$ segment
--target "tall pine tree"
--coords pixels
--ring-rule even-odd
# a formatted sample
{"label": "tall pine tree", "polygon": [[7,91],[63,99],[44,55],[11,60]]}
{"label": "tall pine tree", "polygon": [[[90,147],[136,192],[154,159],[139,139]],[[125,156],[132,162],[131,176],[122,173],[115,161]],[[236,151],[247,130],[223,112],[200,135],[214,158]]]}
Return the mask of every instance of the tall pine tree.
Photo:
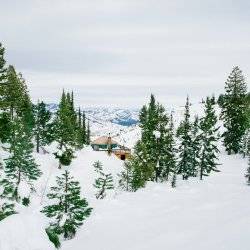
{"label": "tall pine tree", "polygon": [[215,113],[215,102],[214,97],[211,98],[207,97],[205,104],[205,112],[204,117],[201,118],[200,124],[200,128],[201,132],[199,136],[200,138],[200,147],[201,145],[200,154],[200,164],[199,162],[200,170],[200,179],[202,180],[204,176],[208,176],[211,171],[215,171],[218,172],[217,165],[220,165],[217,163],[218,159],[218,155],[219,151],[217,146],[219,138],[218,130],[219,128],[217,125],[217,117]]}
{"label": "tall pine tree", "polygon": [[223,134],[225,147],[228,154],[239,153],[242,140],[244,134],[247,128],[247,104],[246,100],[247,94],[247,85],[244,77],[241,71],[238,66],[234,67],[227,80],[225,86],[225,92],[222,104],[222,118],[224,122],[224,126],[226,130]]}
{"label": "tall pine tree", "polygon": [[50,120],[52,115],[50,111],[46,108],[46,104],[43,101],[41,102],[38,101],[37,105],[35,107],[35,126],[34,131],[36,143],[36,150],[39,154],[40,150],[40,147],[48,144],[50,140],[50,136],[49,135],[51,131],[51,127]]}
{"label": "tall pine tree", "polygon": [[187,97],[185,108],[184,119],[181,123],[181,130],[179,127],[179,138],[180,142],[179,151],[178,172],[178,174],[181,174],[183,179],[187,179],[190,177],[195,175],[195,166],[193,160],[193,151],[194,151],[192,142],[191,129],[192,127],[190,121],[190,113],[189,106],[190,108],[189,98]]}
{"label": "tall pine tree", "polygon": [[33,149],[32,139],[30,134],[26,132],[25,126],[19,118],[15,118],[13,121],[11,135],[9,143],[10,143],[10,149],[9,147],[10,154],[9,158],[5,159],[5,175],[9,182],[13,187],[13,189],[10,189],[12,197],[17,201],[21,200],[20,199],[19,190],[20,183],[23,182],[29,185],[32,192],[33,187],[32,182],[38,179],[41,174],[41,172],[38,167],[32,155]]}
{"label": "tall pine tree", "polygon": [[59,145],[59,151],[55,153],[55,157],[59,159],[59,167],[60,169],[62,164],[67,166],[70,165],[73,158],[74,149],[77,147],[77,115],[74,109],[73,95],[69,93],[65,93],[64,90],[59,104],[59,108],[56,114],[56,117],[54,122],[55,126],[55,139]]}

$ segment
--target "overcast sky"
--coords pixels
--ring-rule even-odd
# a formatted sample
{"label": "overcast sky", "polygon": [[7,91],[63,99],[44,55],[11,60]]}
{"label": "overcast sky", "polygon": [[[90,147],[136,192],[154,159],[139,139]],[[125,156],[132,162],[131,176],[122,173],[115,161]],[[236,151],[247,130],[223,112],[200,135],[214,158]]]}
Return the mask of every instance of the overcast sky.
{"label": "overcast sky", "polygon": [[42,99],[48,102],[57,102],[63,88],[75,91],[77,102],[83,106],[105,106],[140,107],[148,98],[151,92],[155,94],[158,100],[167,105],[182,104],[187,93],[194,102],[199,101],[202,97],[213,93],[217,94],[222,91],[227,76],[234,65],[239,65],[248,79],[250,74],[250,0],[244,0],[173,0],[67,0],[0,0],[0,40],[6,48],[6,58],[9,64],[15,65],[17,70],[22,72],[27,82],[33,100]]}

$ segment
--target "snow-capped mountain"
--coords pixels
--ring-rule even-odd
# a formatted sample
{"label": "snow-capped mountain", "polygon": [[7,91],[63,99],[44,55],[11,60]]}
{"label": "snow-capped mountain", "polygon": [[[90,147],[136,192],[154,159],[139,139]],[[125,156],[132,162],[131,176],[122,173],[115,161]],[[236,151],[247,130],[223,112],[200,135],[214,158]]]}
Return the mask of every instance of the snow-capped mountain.
{"label": "snow-capped mountain", "polygon": [[[99,108],[83,108],[82,110],[85,112],[86,116],[90,121],[95,122],[101,122],[99,123],[105,122],[109,122],[120,125],[125,126],[129,126],[134,125],[138,123],[138,119],[139,111],[138,109],[132,109],[112,108],[108,108],[103,107]],[[47,105],[48,109],[52,112],[55,113],[58,108],[58,104],[57,104],[52,103]]]}
{"label": "snow-capped mountain", "polygon": [[[110,108],[103,107],[97,108],[85,108],[81,109],[85,112],[86,117],[90,124],[91,132],[91,138],[94,139],[97,137],[110,134],[113,138],[119,142],[119,143],[128,147],[132,147],[135,143],[140,137],[140,130],[138,126],[139,114],[139,110],[137,109]],[[57,104],[52,103],[47,106],[49,110],[54,114],[58,108]]]}

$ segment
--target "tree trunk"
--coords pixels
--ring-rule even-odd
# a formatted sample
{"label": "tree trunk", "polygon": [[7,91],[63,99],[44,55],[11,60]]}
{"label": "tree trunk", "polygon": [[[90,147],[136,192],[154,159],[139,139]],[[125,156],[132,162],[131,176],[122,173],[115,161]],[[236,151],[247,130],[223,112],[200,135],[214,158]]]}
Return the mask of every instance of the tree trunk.
{"label": "tree trunk", "polygon": [[39,148],[40,150],[40,139],[39,134],[37,134],[36,139],[36,150],[38,154],[40,152]]}

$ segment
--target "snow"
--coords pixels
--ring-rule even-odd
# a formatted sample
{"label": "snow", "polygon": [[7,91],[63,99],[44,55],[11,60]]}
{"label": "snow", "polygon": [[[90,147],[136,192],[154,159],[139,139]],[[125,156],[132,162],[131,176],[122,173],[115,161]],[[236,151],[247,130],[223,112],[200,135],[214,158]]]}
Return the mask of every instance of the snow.
{"label": "snow", "polygon": [[153,133],[155,137],[155,138],[159,139],[161,137],[161,133],[158,131],[153,131]]}
{"label": "snow", "polygon": [[48,238],[45,231],[44,232],[45,224],[43,219],[41,216],[39,211],[32,211],[31,209],[27,209],[27,211],[20,214],[16,214],[8,217],[2,221],[1,220],[0,227],[0,249],[3,250],[50,250],[54,249],[52,243],[48,241]]}
{"label": "snow", "polygon": [[249,196],[250,188],[244,183],[244,173],[246,166],[246,161],[234,156],[227,156],[223,154],[221,161],[223,164],[219,173],[215,173],[201,181],[196,178],[186,181],[177,180],[177,189],[172,189],[164,183],[163,184],[151,183],[145,188],[135,193],[123,193],[111,200],[105,201],[98,203],[91,217],[85,225],[79,231],[75,239],[64,243],[62,249],[67,250],[81,250],[83,245],[86,249],[101,250],[128,250],[139,250],[166,249],[177,250],[181,249],[192,250],[223,250],[232,250],[247,249],[250,242],[249,234],[250,230],[249,226],[250,220],[249,213],[250,209]]}
{"label": "snow", "polygon": [[[76,152],[71,166],[58,169],[58,163],[53,154],[56,150],[56,144],[45,148],[48,154],[33,154],[43,174],[34,184],[36,192],[31,194],[31,203],[29,207],[17,206],[18,213],[7,218],[0,222],[0,250],[53,250],[54,246],[49,241],[44,229],[48,226],[49,220],[44,214],[40,213],[41,209],[50,202],[46,196],[51,186],[55,184],[56,176],[61,175],[66,168],[80,183],[82,196],[86,198],[93,210],[90,216],[78,231],[74,239],[62,242],[62,250],[80,250],[84,249],[91,250],[163,250],[167,249],[174,250],[244,250],[249,248],[250,240],[250,218],[249,214],[250,208],[249,196],[250,192],[250,187],[246,185],[244,176],[247,166],[247,160],[237,156],[229,156],[221,149],[219,173],[213,173],[202,181],[197,178],[192,178],[186,181],[177,178],[177,186],[174,190],[167,183],[149,183],[145,188],[133,193],[125,192],[118,189],[118,175],[123,168],[123,162],[114,155],[109,156],[106,152],[93,151],[91,147],[86,147],[80,151]],[[113,134],[118,142],[132,148],[140,136],[140,129],[137,125],[121,129],[121,125],[108,123],[96,126],[95,135],[102,135],[109,131]],[[103,163],[103,169],[105,173],[112,173],[116,188],[109,191],[107,197],[103,200],[96,200],[95,195],[96,190],[93,186],[96,175],[93,164],[97,159]],[[184,108],[176,109],[174,120],[179,123]],[[0,149],[1,158],[5,159],[8,154]],[[25,194],[27,189],[25,185],[21,188]],[[201,105],[197,105],[191,109],[197,110]]]}
{"label": "snow", "polygon": [[[91,215],[77,233],[74,239],[62,243],[62,250],[81,250],[82,248],[94,250],[137,250],[166,249],[177,250],[181,249],[192,250],[223,250],[246,249],[250,242],[249,236],[250,232],[249,226],[250,220],[249,214],[250,208],[249,197],[250,187],[245,184],[244,175],[247,166],[246,161],[237,156],[229,156],[222,152],[220,161],[222,164],[220,168],[221,172],[215,173],[200,182],[197,177],[187,181],[177,180],[177,189],[172,189],[167,183],[149,183],[146,188],[142,189],[135,193],[130,193],[114,190],[105,200],[95,200],[95,190],[93,186],[95,174],[92,164],[97,160],[101,160],[105,172],[111,172],[114,176],[117,187],[117,174],[121,171],[123,162],[113,155],[109,156],[106,152],[99,152],[93,151],[90,146],[86,148],[78,152],[71,166],[68,168],[80,183],[82,188],[82,193],[94,209]],[[48,222],[47,218],[39,212],[44,205],[48,203],[46,196],[50,186],[55,183],[55,176],[63,172],[57,168],[58,163],[52,154],[34,154],[44,174],[36,184],[37,193],[33,197],[31,207],[19,209],[19,214],[8,217],[0,223],[0,250],[48,250],[53,249],[45,233],[44,229]],[[51,147],[47,150],[52,153],[55,149]]]}

